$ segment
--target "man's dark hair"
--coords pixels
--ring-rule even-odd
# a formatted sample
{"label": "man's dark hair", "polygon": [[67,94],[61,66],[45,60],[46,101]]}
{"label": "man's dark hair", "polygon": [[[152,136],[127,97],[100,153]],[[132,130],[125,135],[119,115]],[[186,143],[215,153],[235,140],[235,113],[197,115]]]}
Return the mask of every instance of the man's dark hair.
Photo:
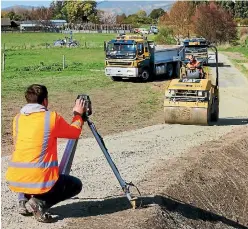
{"label": "man's dark hair", "polygon": [[35,84],[31,84],[27,89],[25,93],[25,96],[27,103],[34,103],[43,104],[41,103],[45,100],[44,99],[48,98],[48,93],[47,88],[43,85]]}

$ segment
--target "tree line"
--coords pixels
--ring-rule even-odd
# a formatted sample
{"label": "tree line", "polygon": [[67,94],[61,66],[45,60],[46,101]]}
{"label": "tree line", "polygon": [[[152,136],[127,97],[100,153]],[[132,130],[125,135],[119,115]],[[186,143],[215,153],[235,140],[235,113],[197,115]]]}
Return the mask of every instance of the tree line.
{"label": "tree line", "polygon": [[155,9],[148,15],[144,10],[140,10],[136,13],[131,15],[126,16],[125,14],[117,15],[115,13],[107,11],[97,10],[97,1],[77,1],[52,1],[49,7],[41,7],[33,8],[29,10],[21,8],[16,8],[10,11],[2,11],[1,17],[3,18],[7,17],[14,21],[18,21],[37,20],[42,21],[54,19],[63,19],[70,23],[78,24],[83,23],[91,22],[97,24],[115,24],[113,23],[122,24],[132,24],[133,26],[137,26],[141,24],[145,24],[156,23],[158,19],[164,12],[164,10],[160,8],[159,9]]}
{"label": "tree line", "polygon": [[[160,36],[157,37],[158,41],[164,42],[166,41],[169,43],[173,42],[173,38],[175,38],[179,41],[181,37],[201,36],[207,39],[212,42],[219,43],[229,42],[232,41],[236,41],[238,36],[237,29],[237,24],[235,20],[235,15],[239,17],[246,17],[248,10],[248,2],[233,2],[201,1],[177,1],[168,12],[165,12],[159,19],[159,24],[162,29]],[[242,6],[242,9],[239,7]],[[242,20],[246,20],[245,18]]]}

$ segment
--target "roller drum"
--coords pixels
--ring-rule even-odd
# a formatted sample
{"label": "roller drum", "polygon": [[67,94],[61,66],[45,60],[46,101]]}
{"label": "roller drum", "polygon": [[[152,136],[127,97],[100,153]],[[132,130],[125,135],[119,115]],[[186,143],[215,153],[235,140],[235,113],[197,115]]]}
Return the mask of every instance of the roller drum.
{"label": "roller drum", "polygon": [[196,125],[194,124],[203,125],[208,125],[209,119],[209,113],[207,108],[189,107],[164,107],[165,121],[165,123],[174,124],[191,124]]}

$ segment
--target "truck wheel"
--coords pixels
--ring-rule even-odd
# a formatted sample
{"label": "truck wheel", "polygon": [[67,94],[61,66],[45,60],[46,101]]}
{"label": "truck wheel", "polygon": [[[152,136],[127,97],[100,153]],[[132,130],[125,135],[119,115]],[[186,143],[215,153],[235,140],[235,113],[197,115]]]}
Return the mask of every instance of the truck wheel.
{"label": "truck wheel", "polygon": [[144,82],[148,81],[150,78],[150,74],[148,70],[146,69],[144,69],[140,75],[141,80]]}
{"label": "truck wheel", "polygon": [[114,81],[121,81],[123,79],[120,77],[111,76],[111,79]]}
{"label": "truck wheel", "polygon": [[166,72],[167,77],[172,78],[174,72],[173,65],[172,64],[168,64],[167,67],[167,74]]}

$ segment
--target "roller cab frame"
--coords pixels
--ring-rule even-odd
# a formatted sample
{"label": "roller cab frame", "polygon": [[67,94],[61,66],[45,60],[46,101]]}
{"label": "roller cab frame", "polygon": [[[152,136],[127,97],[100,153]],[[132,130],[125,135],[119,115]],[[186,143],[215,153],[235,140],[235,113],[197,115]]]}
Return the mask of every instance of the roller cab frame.
{"label": "roller cab frame", "polygon": [[213,49],[215,54],[216,77],[215,75],[209,73],[208,67],[201,67],[204,73],[200,75],[200,69],[192,70],[192,71],[183,67],[181,68],[180,73],[180,78],[172,80],[168,87],[167,87],[165,91],[164,106],[164,111],[165,123],[174,124],[208,125],[214,122],[217,122],[219,117],[219,83],[218,60],[218,52],[216,47],[211,45],[205,45],[209,49]]}

